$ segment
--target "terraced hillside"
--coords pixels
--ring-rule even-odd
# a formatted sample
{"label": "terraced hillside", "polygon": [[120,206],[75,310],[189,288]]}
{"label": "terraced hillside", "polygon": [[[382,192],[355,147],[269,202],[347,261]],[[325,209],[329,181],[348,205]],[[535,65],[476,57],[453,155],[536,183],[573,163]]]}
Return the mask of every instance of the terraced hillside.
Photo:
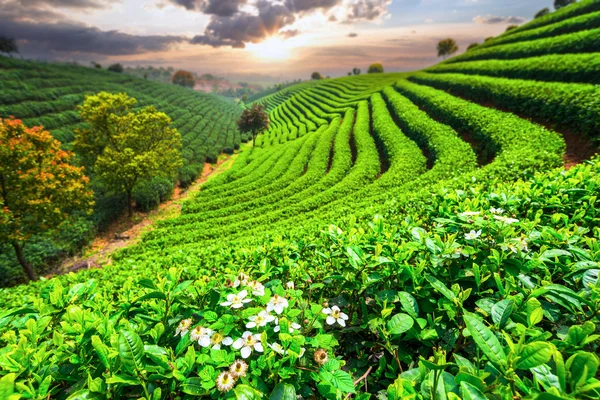
{"label": "terraced hillside", "polygon": [[103,91],[118,93],[124,92],[137,99],[139,107],[153,105],[173,118],[173,124],[182,135],[183,155],[187,165],[182,167],[181,174],[184,181],[191,181],[201,172],[206,160],[214,162],[224,148],[239,148],[242,139],[235,123],[241,112],[236,105],[206,94],[192,91],[175,85],[160,84],[123,74],[66,64],[47,64],[0,57],[0,117],[6,118],[12,115],[22,120],[28,126],[42,125],[58,139],[67,145],[74,139],[74,130],[81,127],[83,123],[76,109],[83,101],[86,94],[93,94]]}
{"label": "terraced hillside", "polygon": [[[197,396],[246,399],[291,398],[539,399],[599,399],[600,253],[599,229],[600,160],[596,157],[565,170],[565,153],[577,154],[577,137],[592,147],[600,129],[600,89],[595,82],[600,70],[599,1],[586,0],[537,19],[427,70],[408,74],[374,74],[298,84],[256,100],[270,111],[271,127],[229,170],[206,183],[176,218],[162,221],[137,245],[123,250],[109,268],[87,271],[0,292],[6,311],[0,315],[0,370],[7,393],[84,398],[120,397],[187,398]],[[224,378],[231,379],[235,389],[223,390]],[[228,374],[244,364],[243,374]]]}

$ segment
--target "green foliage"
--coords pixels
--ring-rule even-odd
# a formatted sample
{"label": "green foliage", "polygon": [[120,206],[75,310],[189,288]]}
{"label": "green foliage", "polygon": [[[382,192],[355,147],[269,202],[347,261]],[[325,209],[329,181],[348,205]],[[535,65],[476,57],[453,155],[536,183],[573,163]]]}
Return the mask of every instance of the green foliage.
{"label": "green foliage", "polygon": [[556,10],[558,10],[564,7],[566,7],[577,2],[577,0],[554,0],[554,6]]}
{"label": "green foliage", "polygon": [[119,73],[123,73],[124,72],[124,68],[120,63],[116,63],[108,66],[107,70],[111,72]]}
{"label": "green foliage", "polygon": [[0,37],[0,53],[4,53],[9,55],[12,53],[18,53],[19,51],[15,39],[7,37],[1,36]]}
{"label": "green foliage", "polygon": [[448,39],[441,40],[437,45],[437,49],[438,57],[444,57],[444,58],[455,53],[459,50],[459,48],[455,40],[451,38],[446,38]]}
{"label": "green foliage", "polygon": [[597,85],[587,84],[544,82],[486,77],[480,76],[476,77],[458,74],[417,74],[412,78],[417,82],[426,84],[466,96],[475,101],[491,102],[496,105],[524,115],[549,121],[576,129],[581,134],[597,135],[600,128],[600,105],[596,101],[600,93],[600,89]]}
{"label": "green foliage", "polygon": [[322,75],[318,72],[313,72],[311,75],[311,79],[314,80],[321,80],[323,79]]}
{"label": "green foliage", "polygon": [[253,139],[253,147],[256,141],[256,136],[269,128],[269,117],[262,106],[255,104],[251,107],[244,110],[238,122],[238,127],[241,132],[251,134]]}
{"label": "green foliage", "polygon": [[536,19],[544,16],[550,13],[550,9],[546,7],[547,8],[544,8],[539,11],[534,15],[534,19]]}
{"label": "green foliage", "polygon": [[110,188],[128,195],[129,215],[132,216],[132,207],[133,191],[140,182],[159,176],[170,178],[182,164],[180,153],[181,138],[177,130],[171,127],[171,120],[166,114],[159,112],[153,107],[146,107],[135,112],[131,110],[137,101],[124,94],[111,94],[103,92],[93,96],[87,96],[83,105],[79,108],[83,119],[87,122],[90,128],[79,130],[74,143],[74,147],[96,176]]}
{"label": "green foliage", "polygon": [[380,63],[374,63],[369,66],[367,73],[371,74],[376,73],[382,73],[384,72],[384,68],[382,64]]}

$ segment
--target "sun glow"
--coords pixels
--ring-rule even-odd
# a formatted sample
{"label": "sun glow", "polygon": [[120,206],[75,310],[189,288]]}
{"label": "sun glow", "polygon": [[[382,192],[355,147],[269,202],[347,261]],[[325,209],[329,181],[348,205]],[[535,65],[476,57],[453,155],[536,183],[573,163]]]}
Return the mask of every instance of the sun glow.
{"label": "sun glow", "polygon": [[258,44],[251,43],[247,44],[247,48],[256,58],[271,60],[285,60],[291,57],[293,48],[293,46],[290,42],[277,37],[272,37]]}

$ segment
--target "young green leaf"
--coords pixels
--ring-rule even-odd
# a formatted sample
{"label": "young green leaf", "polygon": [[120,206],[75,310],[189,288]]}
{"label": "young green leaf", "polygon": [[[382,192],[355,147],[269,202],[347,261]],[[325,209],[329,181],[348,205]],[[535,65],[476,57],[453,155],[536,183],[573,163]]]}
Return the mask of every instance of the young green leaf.
{"label": "young green leaf", "polygon": [[547,363],[550,359],[554,350],[551,345],[545,342],[534,342],[532,343],[526,344],[518,355],[519,357],[515,365],[516,369],[526,370],[532,368],[534,368]]}
{"label": "young green leaf", "polygon": [[503,367],[506,366],[507,358],[498,339],[491,330],[484,325],[474,314],[464,311],[464,320],[467,327],[477,346],[487,357],[495,365]]}
{"label": "young green leaf", "polygon": [[133,373],[137,370],[143,370],[142,360],[144,353],[144,346],[142,340],[135,332],[128,330],[124,330],[119,334],[118,345],[118,349],[120,358],[127,372]]}

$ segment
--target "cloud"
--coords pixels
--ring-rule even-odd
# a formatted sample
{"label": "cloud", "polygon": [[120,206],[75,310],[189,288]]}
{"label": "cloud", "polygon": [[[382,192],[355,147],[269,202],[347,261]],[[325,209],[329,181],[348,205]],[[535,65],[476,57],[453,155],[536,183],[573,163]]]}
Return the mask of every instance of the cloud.
{"label": "cloud", "polygon": [[392,0],[354,0],[345,2],[346,13],[344,23],[354,23],[364,21],[373,21],[382,17],[388,13],[388,7],[392,2]]}
{"label": "cloud", "polygon": [[257,43],[262,41],[266,38],[275,35],[283,28],[295,22],[296,18],[294,14],[283,4],[274,3],[264,0],[259,0],[256,5],[257,9],[257,14],[251,14],[247,12],[241,12],[229,17],[212,16],[210,21],[203,35],[196,36],[189,42],[193,44],[203,44],[215,47],[226,46],[230,46],[236,48],[244,48],[246,43]]}
{"label": "cloud", "polygon": [[327,10],[332,8],[342,3],[342,0],[286,0],[285,3],[286,7],[293,13],[302,12],[307,12],[319,9],[323,10]]}
{"label": "cloud", "polygon": [[170,2],[183,7],[191,11],[199,11],[205,14],[214,15],[222,17],[230,17],[239,11],[240,6],[247,4],[249,0],[169,0]]}
{"label": "cloud", "polygon": [[514,16],[509,16],[509,17],[489,15],[485,16],[479,15],[473,18],[474,23],[483,24],[499,24],[503,23],[512,24],[520,24],[526,21],[526,19],[522,17]]}
{"label": "cloud", "polygon": [[116,2],[118,0],[23,0],[18,2],[24,6],[37,8],[42,7],[58,7],[62,8],[85,9],[101,9],[110,7],[110,3]]}
{"label": "cloud", "polygon": [[50,53],[88,53],[104,55],[125,55],[167,50],[177,43],[184,42],[185,38],[177,36],[144,36],[132,35],[116,31],[103,31],[97,28],[69,21],[53,22],[41,22],[17,21],[0,17],[0,36],[13,37],[18,40],[20,46],[25,52],[29,50],[39,52],[45,50]]}
{"label": "cloud", "polygon": [[346,36],[352,38],[356,38],[358,35],[359,34],[353,32],[351,33],[350,33]]}
{"label": "cloud", "polygon": [[284,39],[289,39],[293,37],[297,36],[301,33],[299,30],[293,29],[295,30],[290,30],[280,31],[278,35]]}

